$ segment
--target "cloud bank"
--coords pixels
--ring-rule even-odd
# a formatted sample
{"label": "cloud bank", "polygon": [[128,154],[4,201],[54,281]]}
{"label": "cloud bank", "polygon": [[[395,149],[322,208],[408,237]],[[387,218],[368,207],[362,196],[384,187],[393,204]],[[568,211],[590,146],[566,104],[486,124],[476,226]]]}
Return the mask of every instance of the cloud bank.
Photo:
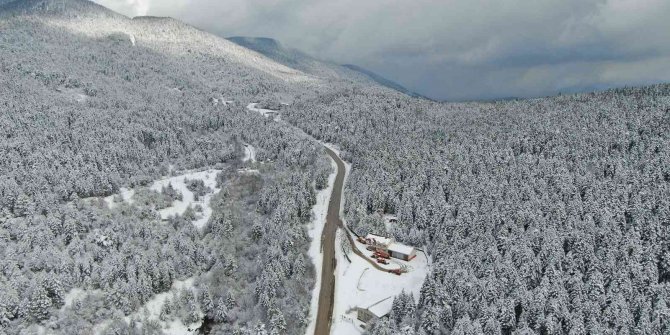
{"label": "cloud bank", "polygon": [[204,29],[223,36],[239,35],[272,37],[320,58],[364,66],[427,96],[452,100],[538,96],[589,89],[670,81],[670,1],[664,0],[429,0],[119,0],[97,0],[97,2],[127,15],[151,15],[172,16]]}

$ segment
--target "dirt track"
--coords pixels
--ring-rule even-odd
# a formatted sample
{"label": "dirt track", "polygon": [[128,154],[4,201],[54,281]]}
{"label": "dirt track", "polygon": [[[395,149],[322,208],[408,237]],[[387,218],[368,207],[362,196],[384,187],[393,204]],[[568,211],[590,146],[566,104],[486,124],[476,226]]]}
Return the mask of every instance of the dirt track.
{"label": "dirt track", "polygon": [[335,240],[337,229],[343,226],[340,216],[341,200],[345,174],[345,165],[335,152],[327,148],[327,152],[337,165],[337,174],[330,199],[325,226],[321,235],[323,260],[321,282],[321,289],[319,293],[319,298],[315,331],[315,335],[329,335],[330,331],[334,301],[335,275],[336,262],[335,255]]}

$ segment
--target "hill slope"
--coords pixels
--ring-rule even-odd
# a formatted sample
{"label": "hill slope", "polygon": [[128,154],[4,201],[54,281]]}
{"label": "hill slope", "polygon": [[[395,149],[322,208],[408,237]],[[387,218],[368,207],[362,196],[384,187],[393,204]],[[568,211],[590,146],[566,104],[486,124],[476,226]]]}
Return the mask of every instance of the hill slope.
{"label": "hill slope", "polygon": [[258,52],[280,63],[292,68],[320,77],[335,79],[347,79],[355,82],[372,83],[386,87],[408,95],[414,97],[422,97],[422,96],[407,89],[401,85],[363,68],[355,65],[341,65],[330,62],[319,60],[296,49],[286,47],[274,39],[261,37],[230,37],[228,40],[250,49]]}
{"label": "hill slope", "polygon": [[[266,328],[276,332],[301,333],[308,308],[313,274],[306,252],[309,243],[305,230],[314,196],[313,185],[327,177],[330,166],[319,147],[284,126],[245,109],[247,104],[264,100],[288,99],[301,94],[314,95],[348,83],[328,82],[277,63],[267,57],[172,19],[147,17],[129,19],[85,0],[43,1],[28,0],[5,4],[0,10],[0,210],[0,326],[1,334],[39,333],[58,334],[131,333],[194,328],[203,321],[216,333],[240,333],[250,328]],[[210,180],[222,191],[215,195],[210,187],[192,180],[190,187],[207,196],[183,213],[164,219],[158,213],[183,197],[174,188],[150,189],[156,179],[189,175],[191,169],[215,169],[222,172]],[[243,142],[254,147],[259,164],[241,162]],[[201,229],[192,224],[204,216],[206,205],[213,209],[210,218]],[[259,173],[240,174],[237,170],[254,169]],[[255,287],[262,284],[269,288],[261,291]]]}

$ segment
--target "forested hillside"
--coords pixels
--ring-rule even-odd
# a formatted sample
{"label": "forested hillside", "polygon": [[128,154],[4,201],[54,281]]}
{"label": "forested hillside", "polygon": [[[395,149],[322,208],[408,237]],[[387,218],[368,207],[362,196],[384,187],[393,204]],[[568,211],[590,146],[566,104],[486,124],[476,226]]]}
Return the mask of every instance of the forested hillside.
{"label": "forested hillside", "polygon": [[[372,90],[345,90],[315,98],[298,100],[284,113],[287,120],[322,140],[340,144],[353,167],[348,185],[345,212],[349,226],[358,233],[388,233],[412,245],[426,245],[433,260],[433,270],[426,281],[416,310],[403,307],[408,302],[398,299],[390,320],[383,319],[368,332],[372,334],[455,334],[602,333],[664,334],[670,332],[670,169],[670,85],[655,86],[533,100],[480,104],[437,104]],[[397,214],[400,221],[387,232],[381,219],[375,214],[378,209]]]}
{"label": "forested hillside", "polygon": [[[14,334],[44,331],[51,334],[162,333],[161,324],[204,322],[213,333],[256,333],[257,328],[279,333],[299,333],[305,326],[314,274],[306,254],[309,242],[304,227],[314,200],[314,184],[331,172],[321,147],[288,129],[244,108],[249,102],[274,101],[302,92],[324,90],[322,83],[229,42],[171,19],[155,18],[129,19],[87,1],[13,1],[0,8],[0,169],[0,333]],[[157,212],[182,196],[169,189],[155,194],[145,188],[155,179],[209,166],[223,170],[217,179],[221,191],[212,198],[213,214],[202,230],[191,224],[203,209],[197,207],[163,221]],[[182,281],[195,282],[194,288],[178,291],[162,309],[160,320],[149,319],[145,303]],[[112,207],[98,198],[118,194],[122,187],[138,189],[132,200]],[[256,148],[257,167],[241,162],[243,142]],[[259,173],[242,174],[237,169],[254,167]]]}

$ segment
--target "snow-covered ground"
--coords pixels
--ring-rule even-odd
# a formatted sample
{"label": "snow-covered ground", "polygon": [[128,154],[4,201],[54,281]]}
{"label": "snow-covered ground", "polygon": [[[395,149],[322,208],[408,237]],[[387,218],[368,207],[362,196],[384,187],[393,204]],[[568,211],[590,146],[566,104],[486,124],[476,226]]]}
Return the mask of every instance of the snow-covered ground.
{"label": "snow-covered ground", "polygon": [[[160,210],[159,213],[162,219],[166,219],[171,216],[180,215],[184,213],[188,207],[194,207],[197,203],[203,208],[202,215],[192,223],[198,228],[202,228],[208,221],[212,213],[210,202],[212,196],[218,193],[220,189],[216,188],[216,176],[221,170],[210,169],[205,171],[191,172],[181,175],[167,178],[155,181],[150,188],[159,192],[170,183],[174,189],[182,193],[182,200],[175,201],[170,207]],[[196,201],[193,193],[186,187],[185,180],[203,180],[204,184],[214,191],[207,194]]]}
{"label": "snow-covered ground", "polygon": [[308,253],[315,267],[315,285],[312,294],[309,317],[309,324],[306,330],[306,334],[310,335],[314,333],[318,307],[319,294],[321,287],[321,275],[323,258],[321,252],[321,237],[326,221],[329,203],[337,173],[337,165],[331,158],[331,164],[333,171],[329,177],[328,181],[328,185],[325,189],[318,192],[317,197],[317,201],[312,210],[313,218],[308,229],[308,234],[311,239],[311,243]]}
{"label": "snow-covered ground", "polygon": [[249,144],[245,143],[244,144],[245,155],[241,161],[246,162],[250,161],[253,163],[257,162],[256,161],[256,152],[255,147]]}
{"label": "snow-covered ground", "polygon": [[73,288],[69,291],[68,291],[64,297],[64,304],[61,308],[62,311],[67,308],[72,306],[75,301],[81,300],[85,299],[87,295],[92,294],[99,294],[103,291],[99,290],[84,290],[80,288]]}
{"label": "snow-covered ground", "polygon": [[265,117],[267,118],[271,116],[272,116],[274,121],[280,121],[281,119],[280,114],[278,111],[266,109],[257,108],[258,103],[250,103],[246,108],[251,111],[259,113]]}
{"label": "snow-covered ground", "polygon": [[[181,215],[185,212],[187,208],[200,205],[203,209],[198,218],[192,223],[198,228],[202,228],[208,221],[212,213],[210,202],[211,198],[221,190],[216,187],[216,176],[222,170],[211,169],[203,171],[191,171],[177,176],[167,177],[154,181],[150,188],[155,191],[161,192],[162,188],[170,184],[176,190],[182,194],[182,200],[173,201],[172,206],[159,210],[159,214],[163,220],[172,216]],[[193,193],[186,187],[185,180],[202,180],[206,186],[213,190],[196,201]],[[122,188],[119,193],[124,203],[132,204],[135,190]],[[109,208],[113,208],[119,204],[114,201],[115,195],[104,198]]]}
{"label": "snow-covered ground", "polygon": [[[391,270],[396,269],[407,269],[407,271],[412,271],[416,263],[413,260],[409,262],[402,260],[394,258],[387,259],[388,264],[377,263],[380,267]],[[376,262],[376,260],[372,256],[373,252],[366,249],[367,245],[361,243],[356,240],[356,236],[352,236],[354,240],[355,247],[365,255],[366,255],[369,260]],[[360,256],[354,255],[356,257]]]}
{"label": "snow-covered ground", "polygon": [[[174,317],[169,320],[164,321],[160,320],[160,312],[167,299],[174,301],[181,290],[194,290],[194,278],[187,278],[189,279],[175,281],[169,291],[155,295],[133,314],[124,317],[125,322],[129,323],[133,320],[154,320],[160,323],[163,334],[176,335],[187,335],[196,334],[198,329],[201,325],[204,314],[200,312],[200,321],[192,324],[186,325],[179,319]],[[78,289],[72,289],[65,298],[72,297],[75,299],[83,299],[89,292]],[[93,328],[93,334],[97,335],[101,333],[109,323],[109,319],[96,324]]]}
{"label": "snow-covered ground", "polygon": [[[126,203],[130,204],[134,203],[132,198],[135,192],[133,189],[121,188],[119,194],[121,197],[122,201]],[[117,195],[114,195],[106,197],[104,199],[110,209],[114,208],[114,207],[119,204],[115,202],[113,198]]]}
{"label": "snow-covered ground", "polygon": [[[183,289],[190,290],[194,290],[193,284],[194,282],[194,278],[187,278],[189,279],[174,282],[170,291],[155,295],[151,300],[147,301],[143,307],[138,311],[130,316],[126,316],[125,319],[128,323],[132,318],[141,319],[143,317],[149,320],[155,320],[161,323],[164,334],[178,335],[196,334],[196,329],[200,327],[202,321],[197,322],[193,324],[185,325],[182,321],[177,318],[167,321],[160,321],[160,312],[165,302],[168,298],[173,301],[178,294]],[[204,314],[200,313],[201,320]]]}
{"label": "snow-covered ground", "polygon": [[[341,335],[362,334],[363,330],[357,320],[356,312],[352,310],[356,307],[367,307],[386,298],[397,296],[403,291],[412,293],[416,301],[418,301],[420,290],[428,271],[428,259],[424,253],[417,251],[417,257],[409,262],[394,260],[399,263],[407,263],[410,271],[399,276],[394,274],[383,272],[375,269],[369,263],[352,252],[349,256],[351,263],[345,258],[341,248],[336,248],[337,265],[336,276],[335,301],[331,330],[331,335]],[[338,234],[336,245],[340,245],[340,240],[344,235]]]}

